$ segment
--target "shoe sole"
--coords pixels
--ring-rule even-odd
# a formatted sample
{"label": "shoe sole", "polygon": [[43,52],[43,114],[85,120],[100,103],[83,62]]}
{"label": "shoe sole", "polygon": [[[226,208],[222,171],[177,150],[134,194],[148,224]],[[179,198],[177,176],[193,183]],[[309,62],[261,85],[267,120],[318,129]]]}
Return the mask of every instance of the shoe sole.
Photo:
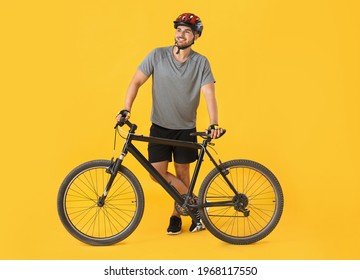
{"label": "shoe sole", "polygon": [[177,232],[167,232],[168,235],[177,235],[181,233],[181,231]]}

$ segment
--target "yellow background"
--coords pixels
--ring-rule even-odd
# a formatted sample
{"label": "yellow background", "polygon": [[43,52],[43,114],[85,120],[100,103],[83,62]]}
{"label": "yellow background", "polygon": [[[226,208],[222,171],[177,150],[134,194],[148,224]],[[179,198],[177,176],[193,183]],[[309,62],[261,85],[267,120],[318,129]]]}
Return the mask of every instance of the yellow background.
{"label": "yellow background", "polygon": [[[359,5],[357,0],[325,1],[252,0],[198,1],[92,1],[3,1],[0,5],[1,47],[1,148],[0,259],[359,259],[360,245],[359,201],[360,195],[359,165],[360,151],[360,112]],[[179,13],[191,11],[199,15],[205,25],[203,36],[194,44],[195,49],[209,58],[215,76],[221,126],[229,130],[225,137],[217,141],[216,148],[223,161],[236,158],[249,158],[264,164],[275,173],[283,187],[285,202],[283,217],[274,232],[261,242],[247,246],[233,246],[218,240],[206,231],[195,234],[188,233],[189,219],[184,218],[184,233],[178,236],[167,236],[165,232],[173,203],[129,155],[125,162],[142,181],[146,197],[146,207],[142,222],[132,236],[117,245],[106,247],[93,247],[81,243],[68,234],[60,223],[56,208],[57,191],[65,175],[78,164],[92,159],[112,157],[114,115],[122,108],[125,90],[138,64],[151,49],[172,44],[174,33],[172,22]],[[148,134],[151,84],[147,83],[141,90],[132,112],[132,120],[138,124],[140,133]],[[203,99],[199,111],[199,129],[207,127],[208,118]]]}

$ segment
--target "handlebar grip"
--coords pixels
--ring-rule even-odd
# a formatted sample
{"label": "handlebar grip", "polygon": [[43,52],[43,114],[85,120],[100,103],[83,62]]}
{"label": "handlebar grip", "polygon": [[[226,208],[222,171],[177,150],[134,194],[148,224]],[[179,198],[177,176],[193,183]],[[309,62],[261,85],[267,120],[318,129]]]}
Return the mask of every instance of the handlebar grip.
{"label": "handlebar grip", "polygon": [[[199,136],[203,138],[207,138],[211,139],[211,134],[204,132],[196,132],[189,134],[192,136]],[[219,137],[215,138],[217,139],[221,137],[226,133],[226,129],[223,129],[222,132]]]}
{"label": "handlebar grip", "polygon": [[125,117],[121,117],[120,119],[116,124],[114,128],[115,130],[118,126],[122,127],[126,122],[126,118]]}
{"label": "handlebar grip", "polygon": [[219,137],[219,138],[223,136],[226,132],[226,128],[225,130],[224,128],[220,136]]}

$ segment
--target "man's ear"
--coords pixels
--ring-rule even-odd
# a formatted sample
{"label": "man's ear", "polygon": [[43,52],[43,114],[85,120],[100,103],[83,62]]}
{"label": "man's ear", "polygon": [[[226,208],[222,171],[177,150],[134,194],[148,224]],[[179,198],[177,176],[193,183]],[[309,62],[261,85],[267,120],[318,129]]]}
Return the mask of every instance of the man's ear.
{"label": "man's ear", "polygon": [[194,41],[195,40],[196,40],[200,37],[199,33],[195,33]]}

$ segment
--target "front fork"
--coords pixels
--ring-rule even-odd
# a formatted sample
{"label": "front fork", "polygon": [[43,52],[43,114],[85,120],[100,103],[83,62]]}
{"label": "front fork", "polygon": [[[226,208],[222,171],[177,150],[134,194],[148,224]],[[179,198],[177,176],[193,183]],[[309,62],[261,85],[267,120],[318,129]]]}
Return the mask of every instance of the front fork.
{"label": "front fork", "polygon": [[[123,150],[119,158],[118,158],[114,161],[112,157],[111,161],[111,165],[106,169],[106,173],[110,174],[111,175],[104,191],[101,197],[98,198],[97,204],[99,207],[103,207],[105,203],[106,198],[109,192],[117,174],[120,169],[122,162],[127,153],[127,148],[128,144],[130,141],[130,136],[131,134],[129,133],[123,148]],[[132,125],[131,128],[130,132],[136,130],[136,125]],[[115,151],[116,141],[116,129],[115,132],[114,149]],[[115,128],[117,127],[116,125]]]}
{"label": "front fork", "polygon": [[122,163],[122,159],[118,158],[115,161],[111,160],[111,164],[110,165],[105,171],[111,175],[108,181],[105,189],[101,197],[100,196],[96,204],[100,207],[102,207],[104,206],[107,195],[109,192],[117,174],[120,169],[121,163]]}

